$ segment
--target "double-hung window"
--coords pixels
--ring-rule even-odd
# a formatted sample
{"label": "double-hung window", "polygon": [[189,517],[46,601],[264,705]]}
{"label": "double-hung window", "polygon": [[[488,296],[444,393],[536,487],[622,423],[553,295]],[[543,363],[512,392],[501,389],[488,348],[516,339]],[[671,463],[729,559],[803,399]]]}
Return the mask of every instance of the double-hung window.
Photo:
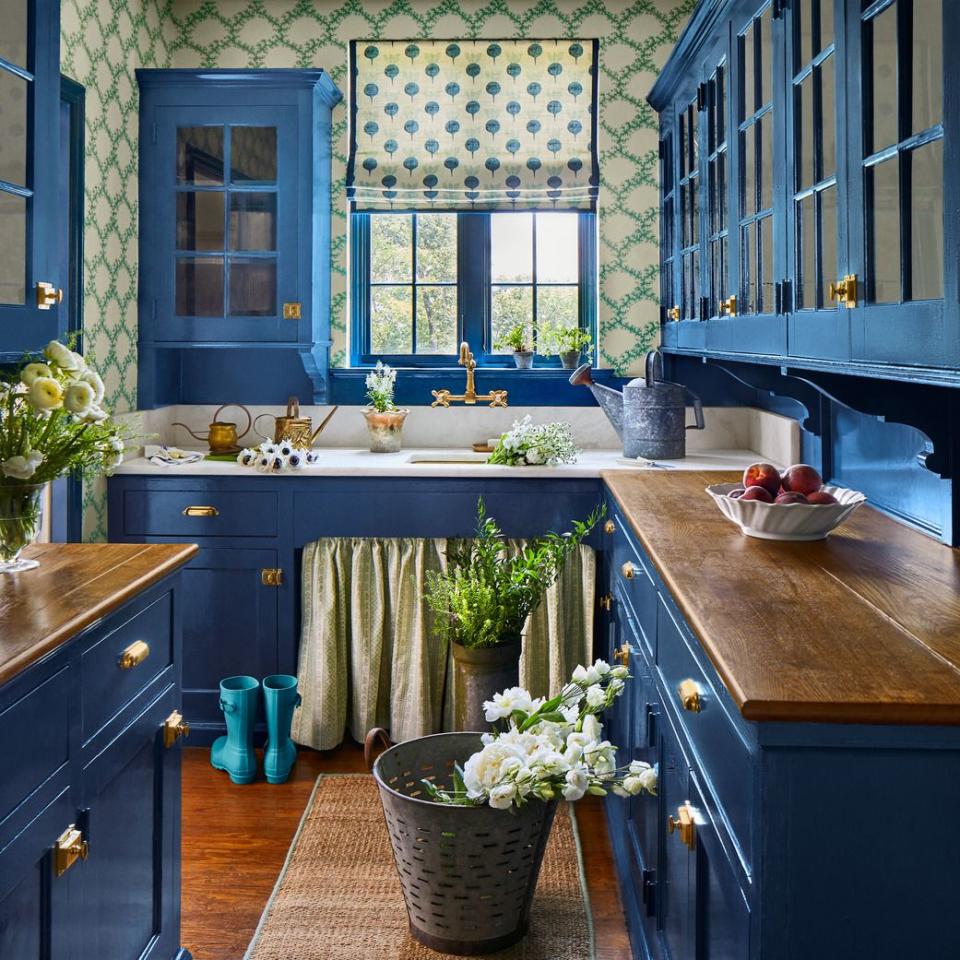
{"label": "double-hung window", "polygon": [[556,348],[558,332],[578,327],[593,334],[596,312],[596,254],[594,214],[578,212],[494,212],[486,213],[355,213],[352,218],[353,276],[353,363],[361,366],[381,360],[400,366],[448,365],[456,361],[460,342],[466,341],[481,366],[512,365],[511,348],[504,341],[510,330],[520,326],[530,347],[536,352],[536,367],[557,366]]}

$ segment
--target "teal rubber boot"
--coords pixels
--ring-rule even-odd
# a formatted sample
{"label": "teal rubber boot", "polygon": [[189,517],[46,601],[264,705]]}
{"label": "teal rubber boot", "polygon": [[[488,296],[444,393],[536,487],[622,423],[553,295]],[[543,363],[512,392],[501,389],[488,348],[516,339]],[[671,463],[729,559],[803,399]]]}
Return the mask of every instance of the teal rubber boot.
{"label": "teal rubber boot", "polygon": [[253,746],[253,732],[256,719],[260,685],[255,678],[248,676],[237,676],[224,679],[220,684],[220,706],[224,713],[228,734],[217,739],[211,749],[211,764],[214,768],[226,771],[234,784],[249,784],[256,778],[256,757]]}
{"label": "teal rubber boot", "polygon": [[264,770],[268,783],[279,784],[285,782],[296,759],[297,750],[290,736],[293,711],[301,702],[301,698],[296,688],[297,678],[289,675],[273,675],[263,678],[263,687],[268,733],[268,738],[264,754]]}

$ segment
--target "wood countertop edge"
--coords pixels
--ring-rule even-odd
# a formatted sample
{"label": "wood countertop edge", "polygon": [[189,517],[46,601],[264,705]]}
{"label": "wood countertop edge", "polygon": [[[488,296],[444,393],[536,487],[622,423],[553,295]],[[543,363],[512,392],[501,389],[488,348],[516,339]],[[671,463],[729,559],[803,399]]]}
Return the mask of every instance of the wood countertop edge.
{"label": "wood countertop edge", "polygon": [[[144,553],[155,552],[152,547],[161,546],[166,548],[175,547],[179,549],[152,568],[129,582],[123,590],[118,590],[100,602],[92,605],[82,613],[66,621],[42,640],[0,664],[0,686],[12,680],[26,669],[120,607],[125,602],[137,594],[147,589],[189,561],[199,550],[198,545],[191,543],[179,544],[144,544],[142,549],[124,561],[128,563],[141,557]],[[89,582],[93,583],[116,568],[111,568]]]}
{"label": "wood countertop edge", "polygon": [[[794,700],[767,700],[748,696],[709,637],[697,615],[685,600],[685,589],[678,584],[669,569],[664,568],[656,550],[617,488],[618,484],[642,474],[638,471],[628,474],[603,471],[601,477],[629,523],[632,531],[643,547],[744,719],[754,722],[789,723],[829,723],[879,725],[909,725],[913,726],[960,725],[960,703],[906,702],[849,702]],[[853,591],[860,601],[889,621],[892,628],[902,633],[906,641],[914,643],[956,673],[957,666],[944,658],[895,620],[891,620],[865,597]]]}

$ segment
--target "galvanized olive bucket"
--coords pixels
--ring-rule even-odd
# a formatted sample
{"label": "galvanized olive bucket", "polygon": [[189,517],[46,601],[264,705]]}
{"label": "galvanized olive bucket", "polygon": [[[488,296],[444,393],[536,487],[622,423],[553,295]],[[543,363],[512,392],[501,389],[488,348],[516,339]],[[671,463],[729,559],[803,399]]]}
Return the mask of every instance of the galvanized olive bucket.
{"label": "galvanized olive bucket", "polygon": [[[433,950],[458,955],[476,955],[498,951],[520,940],[527,931],[533,897],[558,802],[531,801],[518,811],[438,804],[428,799],[421,780],[426,779],[449,788],[454,763],[462,764],[482,746],[479,732],[437,734],[404,742],[385,750],[371,766],[379,791],[405,901],[412,937]],[[389,745],[386,732],[377,727],[366,736],[365,752],[370,766],[378,739]]]}

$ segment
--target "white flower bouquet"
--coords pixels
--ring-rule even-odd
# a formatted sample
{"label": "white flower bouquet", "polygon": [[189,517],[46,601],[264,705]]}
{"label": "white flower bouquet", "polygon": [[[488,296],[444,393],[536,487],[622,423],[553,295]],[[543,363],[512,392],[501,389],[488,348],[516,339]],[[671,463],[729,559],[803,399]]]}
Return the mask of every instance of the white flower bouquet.
{"label": "white flower bouquet", "polygon": [[616,747],[603,737],[603,728],[598,716],[622,693],[629,674],[625,666],[612,667],[599,659],[590,667],[578,666],[560,694],[550,699],[533,699],[527,690],[516,687],[500,692],[484,704],[488,722],[499,724],[497,731],[483,735],[483,747],[453,772],[453,789],[444,790],[427,780],[422,781],[430,798],[439,803],[479,806],[487,804],[497,810],[521,807],[532,799],[548,801],[562,797],[569,801],[579,800],[587,793],[604,797],[610,790],[619,796],[657,795],[657,770],[648,763],[635,760],[623,768],[617,766]]}
{"label": "white flower bouquet", "polygon": [[394,396],[397,373],[393,368],[378,361],[375,368],[368,373],[365,382],[367,393],[367,398],[372,408],[379,413],[383,413],[395,410]]}
{"label": "white flower bouquet", "polygon": [[265,441],[256,448],[245,448],[237,455],[237,462],[242,466],[255,468],[260,472],[269,474],[301,469],[304,465],[311,465],[317,462],[319,454],[312,449],[297,447],[284,441],[278,443]]}
{"label": "white flower bouquet", "polygon": [[495,449],[488,459],[488,463],[513,466],[532,465],[551,465],[576,462],[580,452],[574,442],[571,425],[565,422],[546,424],[533,424],[529,415],[519,421],[515,421],[510,431],[502,435]]}

